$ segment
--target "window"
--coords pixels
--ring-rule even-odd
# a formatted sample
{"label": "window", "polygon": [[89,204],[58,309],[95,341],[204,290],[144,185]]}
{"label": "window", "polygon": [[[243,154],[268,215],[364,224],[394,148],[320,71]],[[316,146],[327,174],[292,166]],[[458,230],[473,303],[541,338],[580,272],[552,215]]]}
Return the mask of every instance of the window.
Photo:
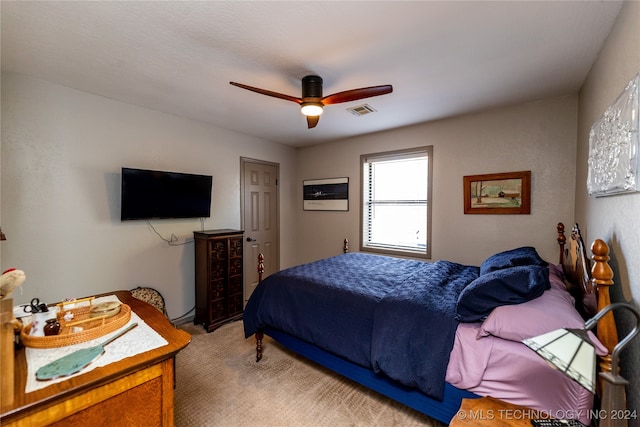
{"label": "window", "polygon": [[361,236],[360,250],[416,257],[430,258],[430,220],[431,204],[430,206],[433,146],[407,150],[370,154],[361,156],[362,175]]}

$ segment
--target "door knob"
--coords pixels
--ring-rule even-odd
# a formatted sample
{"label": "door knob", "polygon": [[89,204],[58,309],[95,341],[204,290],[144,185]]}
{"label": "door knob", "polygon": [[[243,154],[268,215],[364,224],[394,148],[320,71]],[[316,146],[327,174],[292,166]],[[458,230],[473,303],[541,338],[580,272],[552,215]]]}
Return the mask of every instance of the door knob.
{"label": "door knob", "polygon": [[257,240],[255,239],[250,238],[252,237],[247,237],[246,240],[248,242],[254,242]]}

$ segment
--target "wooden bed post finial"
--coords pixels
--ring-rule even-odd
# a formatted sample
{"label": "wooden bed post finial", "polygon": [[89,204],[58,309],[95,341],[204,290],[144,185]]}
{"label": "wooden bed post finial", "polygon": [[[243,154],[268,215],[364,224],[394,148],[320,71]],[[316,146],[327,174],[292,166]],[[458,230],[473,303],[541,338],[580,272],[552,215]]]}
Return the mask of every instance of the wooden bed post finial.
{"label": "wooden bed post finial", "polygon": [[609,286],[613,285],[613,281],[614,273],[608,262],[610,258],[608,245],[602,239],[597,239],[592,243],[591,249],[593,256],[594,265],[592,267],[592,277],[596,285],[604,285]]}
{"label": "wooden bed post finial", "polygon": [[[597,239],[592,243],[591,250],[593,254],[592,259],[594,263],[591,269],[592,283],[597,288],[598,296],[597,311],[599,312],[607,306],[611,304],[609,289],[614,283],[613,279],[614,275],[613,271],[608,262],[610,258],[608,245],[603,240]],[[618,341],[618,335],[614,317],[612,311],[603,316],[597,325],[597,336],[601,343],[608,349],[609,353],[607,356],[601,357],[600,367],[602,372],[611,372],[612,368],[612,361],[611,354]]]}
{"label": "wooden bed post finial", "polygon": [[262,282],[264,271],[264,255],[261,253],[259,253],[258,258],[258,265],[257,269],[258,275],[258,283]]}
{"label": "wooden bed post finial", "polygon": [[563,265],[564,261],[564,252],[566,240],[566,237],[564,233],[565,232],[565,228],[564,224],[561,222],[557,224],[557,241],[560,247],[560,251],[559,262],[560,265]]}
{"label": "wooden bed post finial", "polygon": [[348,253],[349,251],[349,242],[347,238],[345,238],[343,244],[343,253]]}

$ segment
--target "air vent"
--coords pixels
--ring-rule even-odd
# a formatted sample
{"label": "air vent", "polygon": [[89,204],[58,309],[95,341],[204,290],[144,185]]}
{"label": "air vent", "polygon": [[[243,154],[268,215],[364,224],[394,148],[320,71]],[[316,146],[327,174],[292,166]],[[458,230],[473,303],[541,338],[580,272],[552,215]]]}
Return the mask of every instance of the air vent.
{"label": "air vent", "polygon": [[351,113],[356,116],[361,116],[372,113],[377,111],[369,105],[365,104],[358,106],[346,109]]}

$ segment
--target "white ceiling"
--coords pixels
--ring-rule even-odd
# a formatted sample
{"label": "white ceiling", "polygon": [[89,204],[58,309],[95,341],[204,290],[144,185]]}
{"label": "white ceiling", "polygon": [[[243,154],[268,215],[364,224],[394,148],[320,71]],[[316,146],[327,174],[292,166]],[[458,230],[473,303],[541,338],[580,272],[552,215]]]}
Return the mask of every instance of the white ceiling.
{"label": "white ceiling", "polygon": [[[182,1],[46,2],[1,1],[1,69],[34,76],[85,91],[294,146],[301,146],[458,115],[493,107],[522,103],[578,92],[620,10],[620,1],[409,1]],[[310,74],[323,76],[325,95],[350,89],[385,84],[393,85],[393,93],[364,100],[327,106],[316,129],[309,129],[296,104],[230,86],[229,80],[299,97],[301,77]],[[345,109],[366,103],[378,111],[358,118]]]}

